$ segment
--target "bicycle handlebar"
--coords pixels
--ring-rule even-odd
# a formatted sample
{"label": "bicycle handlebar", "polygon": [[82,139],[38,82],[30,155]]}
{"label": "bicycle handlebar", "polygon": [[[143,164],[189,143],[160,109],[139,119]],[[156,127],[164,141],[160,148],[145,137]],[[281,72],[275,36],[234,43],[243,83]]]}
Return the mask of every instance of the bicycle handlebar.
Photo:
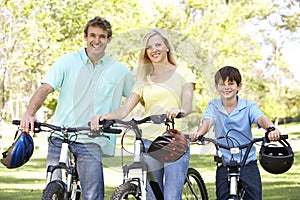
{"label": "bicycle handlebar", "polygon": [[[244,166],[246,162],[248,156],[250,152],[250,150],[254,143],[259,142],[268,142],[268,137],[267,139],[268,134],[266,133],[264,137],[257,138],[253,138],[249,143],[241,145],[234,146],[230,146],[222,144],[223,143],[218,143],[218,139],[226,139],[226,137],[217,138],[217,139],[207,138],[203,136],[201,136],[197,139],[202,143],[200,144],[204,144],[204,141],[211,142],[214,144],[217,151],[220,151],[220,148],[225,149],[230,151],[233,149],[246,149],[244,156],[239,164],[242,166]],[[288,135],[280,135],[280,140],[288,139]],[[225,165],[227,165],[226,164],[222,158],[222,163]],[[231,137],[227,136],[227,140],[228,139]],[[222,157],[222,155],[220,156]]]}
{"label": "bicycle handlebar", "polygon": [[[142,119],[138,120],[137,120],[133,118],[130,120],[121,120],[117,119],[100,121],[99,122],[100,125],[103,125],[103,128],[108,129],[110,129],[110,127],[116,124],[118,124],[132,127],[132,130],[134,130],[136,134],[136,136],[139,140],[141,138],[141,134],[138,128],[138,125],[149,122],[151,122],[155,124],[163,124],[163,123],[167,126],[169,126],[171,123],[174,129],[174,120],[171,120],[167,119],[166,114],[160,114],[158,115],[150,115]],[[185,113],[181,112],[175,117],[177,118],[181,118],[185,116]]]}
{"label": "bicycle handlebar", "polygon": [[[229,150],[232,148],[236,148],[243,149],[249,147],[247,146],[252,146],[253,144],[257,142],[266,141],[266,138],[265,137],[255,138],[251,140],[252,141],[246,144],[237,146],[238,147],[228,146],[217,142],[217,139],[207,138],[203,136],[201,138],[201,136],[197,139],[201,142],[208,141],[206,142],[211,142],[219,147],[224,149]],[[288,135],[280,135],[280,139],[278,140],[288,139]]]}
{"label": "bicycle handlebar", "polygon": [[[126,120],[121,120],[117,119],[100,121],[99,123],[100,125],[103,124],[103,127],[108,128],[115,124],[116,123],[126,125],[139,125],[147,122],[151,122],[155,124],[160,124],[165,123],[169,124],[170,123],[174,124],[173,120],[170,120],[166,118],[166,114],[160,114],[158,115],[150,115],[144,118],[139,120],[133,119],[125,121]],[[177,118],[181,118],[185,116],[185,114],[181,112],[175,117]]]}
{"label": "bicycle handlebar", "polygon": [[[52,124],[45,123],[39,122],[35,122],[34,125],[34,132],[37,133],[43,131],[41,128],[42,127],[46,127],[51,129],[54,131],[61,131],[63,130],[67,132],[75,132],[82,131],[86,130],[91,131],[90,127],[72,127],[56,126]],[[120,129],[107,128],[103,127],[102,126],[101,131],[108,133],[119,134],[123,131]],[[20,125],[20,120],[14,120],[13,119],[12,124],[16,125]]]}

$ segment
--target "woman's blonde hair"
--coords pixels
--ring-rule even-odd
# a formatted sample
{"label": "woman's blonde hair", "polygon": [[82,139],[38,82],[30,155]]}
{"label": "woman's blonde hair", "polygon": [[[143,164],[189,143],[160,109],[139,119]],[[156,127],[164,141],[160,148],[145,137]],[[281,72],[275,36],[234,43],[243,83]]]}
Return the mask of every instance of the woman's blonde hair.
{"label": "woman's blonde hair", "polygon": [[153,72],[153,66],[151,61],[148,57],[146,52],[147,48],[148,40],[152,37],[156,35],[159,35],[162,39],[164,43],[169,50],[167,53],[167,57],[169,62],[174,65],[176,65],[175,57],[174,56],[173,52],[173,48],[169,41],[167,37],[161,30],[157,29],[152,29],[146,33],[143,37],[141,41],[139,57],[138,63],[138,67],[136,77],[137,84],[138,83],[142,85],[146,83],[147,83],[147,76]]}

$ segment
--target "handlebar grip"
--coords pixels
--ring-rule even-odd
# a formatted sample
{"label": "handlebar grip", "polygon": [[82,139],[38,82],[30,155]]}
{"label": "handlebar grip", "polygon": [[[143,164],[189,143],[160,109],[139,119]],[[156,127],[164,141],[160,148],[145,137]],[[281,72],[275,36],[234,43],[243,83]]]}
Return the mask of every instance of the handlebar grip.
{"label": "handlebar grip", "polygon": [[[37,129],[35,128],[39,129],[40,128],[40,124],[42,123],[35,121],[34,124],[34,128]],[[20,125],[21,120],[12,120],[12,124],[16,125]],[[29,123],[29,131],[31,129],[31,125]],[[34,132],[38,131],[39,130],[35,130]]]}
{"label": "handlebar grip", "polygon": [[12,120],[12,124],[16,125],[20,125],[20,120]]}
{"label": "handlebar grip", "polygon": [[103,130],[103,132],[117,134],[119,134],[123,131],[120,129],[115,129],[109,128],[105,128],[101,130]]}
{"label": "handlebar grip", "polygon": [[287,139],[288,139],[288,135],[287,134],[285,135],[280,135],[280,140]]}
{"label": "handlebar grip", "polygon": [[183,112],[179,112],[176,117],[177,118],[182,118],[186,116],[187,115]]}

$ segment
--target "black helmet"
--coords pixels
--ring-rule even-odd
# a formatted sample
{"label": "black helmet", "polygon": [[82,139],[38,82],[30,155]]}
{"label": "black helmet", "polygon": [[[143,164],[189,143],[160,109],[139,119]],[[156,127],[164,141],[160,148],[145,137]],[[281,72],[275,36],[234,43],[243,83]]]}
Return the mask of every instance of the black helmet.
{"label": "black helmet", "polygon": [[278,146],[276,143],[274,147],[274,145],[269,143],[266,145],[264,141],[259,152],[259,159],[260,163],[264,170],[265,170],[270,173],[275,174],[280,174],[285,172],[289,170],[291,167],[293,163],[294,159],[294,154],[290,145],[285,139],[279,141],[279,144],[280,142],[282,146]]}
{"label": "black helmet", "polygon": [[3,157],[0,162],[8,168],[16,168],[21,166],[27,162],[33,154],[34,146],[33,140],[31,136],[27,133],[20,131],[20,130],[16,132],[15,139],[13,143],[8,149],[8,150],[2,153]]}
{"label": "black helmet", "polygon": [[164,135],[159,136],[153,141],[148,150],[149,155],[163,163],[170,162],[174,162],[183,156],[184,154],[188,149],[188,144],[187,140],[184,135],[184,134],[179,131],[175,129],[171,129],[167,131],[163,134]]}

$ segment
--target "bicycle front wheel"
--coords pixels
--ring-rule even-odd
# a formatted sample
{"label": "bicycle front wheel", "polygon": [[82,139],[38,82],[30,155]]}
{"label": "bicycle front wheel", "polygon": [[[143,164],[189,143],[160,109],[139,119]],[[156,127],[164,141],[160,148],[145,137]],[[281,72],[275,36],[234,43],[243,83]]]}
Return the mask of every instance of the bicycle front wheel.
{"label": "bicycle front wheel", "polygon": [[46,187],[43,193],[43,195],[42,200],[59,200],[66,199],[67,195],[66,190],[66,184],[59,180],[53,180],[55,181],[51,181]]}
{"label": "bicycle front wheel", "polygon": [[111,200],[139,200],[142,198],[140,198],[137,185],[134,184],[129,182],[127,182],[122,184],[116,189],[111,198]]}
{"label": "bicycle front wheel", "polygon": [[208,200],[208,195],[206,187],[204,182],[199,172],[196,170],[192,168],[189,168],[188,171],[185,183],[183,188],[182,197],[183,200]]}

